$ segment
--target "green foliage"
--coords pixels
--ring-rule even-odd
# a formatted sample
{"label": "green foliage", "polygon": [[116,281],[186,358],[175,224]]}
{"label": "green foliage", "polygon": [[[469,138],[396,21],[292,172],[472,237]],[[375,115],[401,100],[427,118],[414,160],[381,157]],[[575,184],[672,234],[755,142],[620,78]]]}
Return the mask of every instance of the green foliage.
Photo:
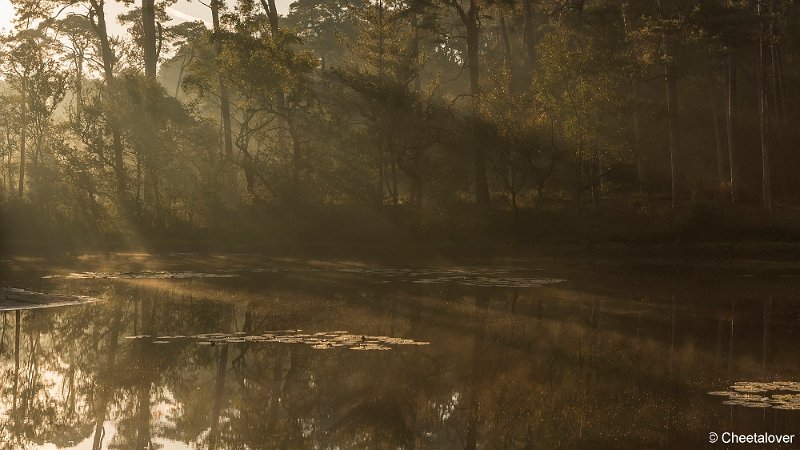
{"label": "green foliage", "polygon": [[[70,222],[75,229],[126,237],[159,231],[235,228],[236,218],[277,208],[283,214],[329,208],[368,208],[385,213],[454,218],[472,208],[481,166],[485,162],[493,213],[503,216],[505,209],[519,221],[550,208],[583,208],[590,202],[596,215],[615,197],[633,198],[643,209],[655,208],[675,176],[686,178],[687,228],[714,228],[698,205],[718,202],[721,190],[730,189],[729,156],[738,158],[744,202],[758,198],[762,184],[760,119],[767,118],[769,143],[773,149],[773,186],[780,204],[797,202],[799,159],[790,149],[796,133],[789,125],[798,115],[793,96],[800,74],[796,68],[799,9],[792,1],[762,1],[763,15],[748,1],[617,2],[609,0],[517,2],[299,0],[284,18],[273,13],[270,1],[241,0],[221,9],[219,29],[209,31],[201,21],[169,25],[168,2],[156,3],[162,64],[160,81],[144,80],[142,12],[131,4],[121,18],[130,34],[116,39],[103,30],[104,3],[88,0],[57,15],[67,2],[17,0],[17,31],[2,38],[3,84],[0,126],[2,201],[34,209],[44,223]],[[769,68],[757,70],[759,39],[766,44]],[[761,84],[768,93],[766,112],[753,102]],[[731,103],[739,108],[737,123],[728,116]],[[225,131],[224,108],[229,109],[230,132]],[[730,87],[731,74],[738,75],[739,86]],[[670,162],[681,157],[679,171]]]}

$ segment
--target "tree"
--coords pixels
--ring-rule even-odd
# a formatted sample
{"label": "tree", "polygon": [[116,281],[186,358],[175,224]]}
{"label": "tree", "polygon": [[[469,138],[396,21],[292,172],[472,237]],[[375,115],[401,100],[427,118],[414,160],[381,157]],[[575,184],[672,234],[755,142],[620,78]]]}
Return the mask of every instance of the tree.
{"label": "tree", "polygon": [[475,169],[474,185],[476,202],[481,209],[488,210],[490,206],[490,200],[486,166],[486,158],[485,151],[481,142],[483,137],[481,133],[481,99],[482,91],[481,87],[480,68],[481,25],[480,16],[482,8],[481,0],[470,0],[462,2],[461,0],[442,0],[441,5],[451,9],[456,13],[465,30],[466,54],[462,56],[463,65],[468,69],[471,104],[471,119],[469,125],[473,138],[471,147],[474,159]]}
{"label": "tree", "polygon": [[[230,100],[230,94],[222,76],[220,74],[219,79],[219,90],[221,118],[223,126],[223,133],[225,149],[225,154],[228,159],[233,159],[233,147],[231,123]],[[219,0],[212,0],[210,6],[212,14],[214,47],[217,59],[220,57],[220,47],[219,40],[223,38],[220,23],[220,10],[221,8]]]}
{"label": "tree", "polygon": [[211,49],[211,54],[207,53],[196,59],[194,64],[190,65],[185,84],[203,97],[210,93],[211,79],[221,80],[232,89],[230,101],[232,118],[238,125],[238,132],[233,134],[233,142],[239,150],[239,156],[234,155],[234,162],[243,169],[248,194],[256,198],[256,183],[260,182],[274,193],[274,182],[267,181],[264,171],[260,168],[261,158],[271,159],[272,157],[252,152],[252,143],[260,150],[267,151],[269,132],[276,131],[281,113],[276,107],[276,89],[265,90],[264,86],[277,86],[295,93],[297,101],[301,102],[303,76],[313,69],[314,63],[308,53],[295,53],[284,45],[265,38],[270,29],[256,13],[231,22],[232,31],[225,34],[219,42],[219,56],[214,56],[217,50]]}
{"label": "tree", "polygon": [[[8,48],[5,52],[5,73],[9,75],[8,82],[18,96],[20,133],[19,152],[18,198],[23,198],[25,184],[26,170],[29,160],[35,165],[43,161],[47,135],[55,109],[64,97],[66,76],[59,66],[59,62],[51,57],[54,48],[51,39],[41,30],[24,30],[3,42]],[[32,140],[34,153],[28,154],[29,133]]]}
{"label": "tree", "polygon": [[58,22],[56,26],[57,33],[65,35],[68,41],[64,44],[69,55],[68,57],[74,70],[74,75],[72,85],[74,92],[74,98],[75,102],[74,106],[77,119],[80,120],[81,114],[83,108],[84,86],[87,68],[87,60],[92,56],[89,52],[95,41],[92,28],[92,25],[86,17],[75,14],[70,14],[64,19]]}

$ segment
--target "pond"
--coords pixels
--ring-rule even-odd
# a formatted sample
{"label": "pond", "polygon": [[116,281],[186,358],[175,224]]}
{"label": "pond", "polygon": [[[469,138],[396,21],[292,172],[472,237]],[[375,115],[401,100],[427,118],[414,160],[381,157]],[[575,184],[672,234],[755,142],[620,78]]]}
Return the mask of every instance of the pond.
{"label": "pond", "polygon": [[416,449],[709,448],[709,433],[796,433],[800,428],[800,286],[797,269],[736,264],[723,267],[559,259],[466,262],[458,264],[376,264],[359,261],[279,259],[257,255],[113,254],[62,258],[8,258],[0,262],[0,286],[93,301],[43,308],[13,308],[0,312],[0,449],[94,448],[237,449]]}

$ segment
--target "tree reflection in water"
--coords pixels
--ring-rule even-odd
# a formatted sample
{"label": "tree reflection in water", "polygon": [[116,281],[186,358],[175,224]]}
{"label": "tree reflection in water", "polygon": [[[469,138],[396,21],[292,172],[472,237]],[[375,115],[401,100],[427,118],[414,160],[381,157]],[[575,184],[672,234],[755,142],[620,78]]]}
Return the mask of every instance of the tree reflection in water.
{"label": "tree reflection in water", "polygon": [[[753,279],[711,296],[686,285],[655,281],[651,288],[635,293],[617,280],[586,279],[559,286],[532,288],[497,288],[448,284],[422,285],[407,283],[376,284],[368,279],[295,279],[285,274],[254,274],[234,279],[172,280],[90,280],[105,301],[69,308],[3,313],[0,341],[0,448],[38,448],[50,442],[60,448],[87,442],[93,448],[170,448],[179,445],[202,449],[261,448],[477,449],[482,448],[668,448],[701,446],[709,430],[774,431],[796,429],[798,418],[794,411],[759,411],[727,406],[706,393],[742,379],[792,378],[797,358],[790,344],[797,338],[797,308],[782,287]],[[213,332],[255,335],[271,330],[298,328],[307,332],[345,330],[366,335],[400,337],[432,342],[427,346],[394,346],[388,351],[352,351],[346,348],[314,349],[306,345],[266,342],[202,345],[190,340],[173,340],[161,345],[145,339],[123,339],[137,334],[187,336]],[[87,289],[86,280],[51,279],[48,286],[66,291]]]}

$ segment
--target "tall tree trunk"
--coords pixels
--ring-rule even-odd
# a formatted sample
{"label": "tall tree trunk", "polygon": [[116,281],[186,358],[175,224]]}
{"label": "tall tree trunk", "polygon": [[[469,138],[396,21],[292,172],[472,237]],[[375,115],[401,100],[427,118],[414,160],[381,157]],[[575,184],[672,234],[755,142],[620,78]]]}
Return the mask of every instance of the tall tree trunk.
{"label": "tall tree trunk", "polygon": [[[760,25],[759,36],[759,58],[758,79],[759,101],[760,135],[762,167],[762,197],[763,207],[768,211],[772,211],[772,199],[769,130],[769,112],[766,85],[766,58],[767,44],[765,41],[765,28],[763,20]],[[762,2],[756,2],[757,13],[759,17],[763,17]]]}
{"label": "tall tree trunk", "polygon": [[414,153],[413,161],[414,173],[411,179],[411,203],[414,208],[418,210],[422,209],[423,197],[423,192],[421,170],[421,156],[419,151]]}
{"label": "tall tree trunk", "polygon": [[392,151],[390,143],[390,155],[393,155],[390,162],[391,180],[392,185],[391,188],[392,206],[398,206],[399,204],[398,179],[396,158],[395,158],[393,149]]}
{"label": "tall tree trunk", "polygon": [[255,176],[254,161],[252,156],[246,149],[242,149],[244,165],[244,172],[246,184],[246,189],[251,201],[255,200]]}
{"label": "tall tree trunk", "polygon": [[[116,60],[109,38],[106,25],[103,0],[91,0],[91,15],[96,21],[92,20],[92,24],[99,38],[104,77],[106,84],[107,97],[112,97],[116,95],[114,68]],[[127,199],[127,177],[124,164],[124,150],[119,126],[115,115],[109,111],[108,118],[112,133],[113,157],[113,167],[115,174],[118,200],[122,208],[126,213],[130,211],[130,206]],[[114,98],[106,98],[110,105]]]}
{"label": "tall tree trunk", "polygon": [[729,172],[726,167],[726,158],[721,127],[719,123],[719,116],[717,104],[712,87],[710,85],[709,94],[709,101],[711,109],[715,142],[716,158],[718,174],[718,186],[724,186],[727,180]]}
{"label": "tall tree trunk", "polygon": [[[649,188],[647,184],[646,159],[641,144],[642,140],[641,136],[640,115],[640,104],[639,83],[634,74],[630,76],[631,91],[633,98],[632,117],[633,135],[633,155],[636,162],[638,187],[641,194],[649,194]],[[628,11],[629,5],[629,1],[623,1],[621,5],[622,16],[624,31],[626,35],[629,33],[629,15]],[[635,56],[631,54],[632,59]]]}
{"label": "tall tree trunk", "polygon": [[481,98],[479,60],[479,34],[480,30],[479,19],[479,7],[476,0],[471,0],[469,8],[466,12],[461,14],[462,19],[466,27],[467,47],[471,98],[472,102],[472,117],[474,138],[473,142],[475,162],[475,178],[476,200],[481,209],[488,210],[490,206],[488,183],[486,167],[485,152],[481,140],[481,133],[477,130],[481,129]]}
{"label": "tall tree trunk", "polygon": [[191,46],[188,53],[184,54],[182,59],[177,78],[174,97],[178,99],[180,92],[180,88],[182,84],[184,77],[186,66],[192,62],[194,55],[194,50]]}
{"label": "tall tree trunk", "polygon": [[28,125],[27,102],[27,82],[23,80],[21,108],[20,142],[20,158],[19,167],[18,190],[18,197],[22,200],[24,193],[24,182],[26,166],[26,161],[27,131]]}
{"label": "tall tree trunk", "polygon": [[[411,177],[411,202],[414,208],[418,210],[422,208],[422,203],[423,189],[421,167],[422,163],[422,150],[419,146],[415,146],[413,150],[412,162],[413,174]],[[420,55],[420,44],[421,40],[417,14],[413,14],[411,19],[414,32],[412,47],[412,56],[416,73],[414,77],[414,83],[416,94],[422,94],[422,88],[421,75],[419,71]],[[418,115],[422,118],[422,102],[418,102],[416,109]]]}
{"label": "tall tree trunk", "polygon": [[780,129],[782,134],[785,123],[785,102],[783,86],[783,76],[781,64],[781,60],[780,41],[776,24],[776,18],[781,12],[776,10],[775,2],[770,0],[768,13],[769,19],[768,33],[769,39],[769,54],[771,70],[771,84],[773,103],[772,107]]}
{"label": "tall tree trunk", "polygon": [[287,123],[289,134],[292,141],[292,195],[296,197],[299,193],[300,187],[300,176],[302,161],[299,134],[297,129],[293,120],[288,120]]}
{"label": "tall tree trunk", "polygon": [[[412,59],[414,63],[415,76],[414,77],[414,84],[416,91],[419,95],[422,91],[421,75],[419,70],[420,64],[420,48],[421,42],[420,29],[418,21],[418,14],[413,14],[411,18],[411,25],[414,29],[414,33],[412,43]],[[417,107],[418,113],[422,111],[421,102]]]}
{"label": "tall tree trunk", "polygon": [[214,387],[214,394],[212,402],[211,422],[208,440],[209,450],[216,450],[219,438],[219,421],[224,402],[225,388],[225,380],[227,371],[228,359],[228,352],[229,346],[225,345],[219,347],[218,354],[217,370]]}
{"label": "tall tree trunk", "polygon": [[156,80],[157,58],[156,28],[155,13],[155,0],[142,0],[142,19],[144,39],[144,53],[145,77],[151,80]]}
{"label": "tall tree trunk", "polygon": [[574,168],[575,176],[574,182],[575,182],[575,199],[576,212],[580,213],[583,205],[583,192],[584,188],[583,183],[583,178],[584,167],[583,169],[585,143],[582,137],[578,146],[578,150],[576,155]]}
{"label": "tall tree trunk", "polygon": [[[673,58],[674,38],[669,32],[664,31],[661,37],[662,50],[664,54],[664,77],[666,94],[670,163],[672,208],[676,209],[682,206],[684,194],[684,179],[682,163],[682,152],[680,140],[680,132],[678,106],[677,77]],[[666,20],[661,0],[656,0],[660,20]]]}
{"label": "tall tree trunk", "polygon": [[21,324],[21,313],[18,309],[15,313],[15,327],[14,350],[15,367],[14,372],[12,408],[16,424],[17,416],[17,404],[18,398],[19,378],[20,356],[20,346]]}
{"label": "tall tree trunk", "polygon": [[138,390],[137,433],[137,448],[142,449],[152,449],[152,440],[150,423],[151,395],[151,383],[148,376],[139,382]]}
{"label": "tall tree trunk", "polygon": [[682,206],[684,194],[684,175],[682,171],[682,153],[680,141],[680,133],[678,107],[677,79],[673,63],[669,62],[664,64],[668,120],[670,158],[672,201],[672,208],[678,208]]}
{"label": "tall tree trunk", "polygon": [[81,50],[81,54],[77,55],[76,60],[76,71],[75,88],[76,110],[76,116],[79,123],[82,117],[83,103],[83,94],[84,60],[83,52]]}
{"label": "tall tree trunk", "polygon": [[[96,390],[95,409],[95,423],[92,450],[100,450],[102,447],[102,441],[105,434],[104,426],[104,422],[108,413],[108,404],[111,400],[113,396],[113,389],[110,384],[110,380],[106,379],[99,383]],[[117,300],[114,309],[114,313],[109,330],[108,337],[108,348],[105,352],[106,358],[102,368],[104,373],[110,374],[115,372],[115,368],[116,354],[118,346],[119,336],[122,326],[121,320],[123,315],[122,302]]]}
{"label": "tall tree trunk", "polygon": [[523,41],[526,52],[529,75],[534,73],[537,60],[537,54],[535,42],[535,27],[533,5],[534,7],[534,0],[522,0],[523,24]]}
{"label": "tall tree trunk", "polygon": [[12,154],[13,150],[12,137],[11,127],[6,125],[6,146],[7,150],[6,167],[6,171],[8,175],[8,179],[7,184],[8,184],[7,191],[9,196],[13,195],[14,188],[14,184],[12,170]]}
{"label": "tall tree trunk", "polygon": [[595,153],[590,160],[591,191],[592,203],[592,209],[595,214],[599,212],[600,204],[600,199],[602,192],[602,173],[599,154]]}
{"label": "tall tree trunk", "polygon": [[480,409],[480,403],[482,391],[482,381],[486,368],[486,339],[488,332],[488,314],[490,298],[486,288],[477,288],[475,294],[475,309],[479,318],[474,325],[476,329],[473,333],[470,366],[466,375],[464,398],[465,396],[466,432],[463,445],[465,450],[475,450],[479,447]]}
{"label": "tall tree trunk", "polygon": [[[140,347],[138,356],[139,368],[144,372],[140,374],[140,379],[138,383],[137,414],[137,448],[142,449],[148,449],[152,448],[152,437],[150,420],[151,418],[151,402],[152,380],[153,369],[150,360],[150,352],[154,351],[154,344],[150,344],[145,347]],[[141,321],[143,325],[143,332],[148,335],[153,335],[156,324],[156,304],[152,299],[146,298],[140,298],[140,307]],[[156,211],[158,208],[158,202],[156,201]]]}
{"label": "tall tree trunk", "polygon": [[[208,450],[215,450],[219,443],[219,429],[221,413],[225,405],[225,381],[228,368],[229,350],[229,346],[223,344],[218,351],[217,370],[214,385],[214,394],[211,407],[211,421],[208,439]],[[230,331],[232,321],[236,315],[235,306],[223,306],[217,317],[221,319],[219,323],[224,334]]]}
{"label": "tall tree trunk", "polygon": [[633,154],[636,162],[637,172],[637,180],[639,188],[640,194],[648,194],[649,190],[646,167],[646,159],[641,145],[642,139],[641,135],[640,114],[638,84],[632,77],[631,81],[634,98],[634,103],[632,116],[633,136]]}
{"label": "tall tree trunk", "polygon": [[[499,43],[503,49],[503,63],[505,71],[504,79],[506,91],[510,97],[514,84],[514,73],[512,67],[512,54],[510,42],[504,17],[501,15],[498,25],[500,42]],[[517,190],[515,178],[513,158],[513,148],[510,137],[507,136],[505,148],[506,150],[507,164],[505,177],[511,204],[514,215],[514,221],[517,222],[519,218],[519,212],[517,198]]]}
{"label": "tall tree trunk", "polygon": [[503,48],[504,64],[506,70],[509,72],[509,77],[512,72],[512,62],[511,58],[512,56],[511,45],[504,16],[501,15],[500,18],[498,27],[499,27],[501,42]]}
{"label": "tall tree trunk", "polygon": [[768,15],[770,16],[768,34],[771,81],[770,85],[772,102],[771,106],[773,119],[771,122],[773,153],[777,157],[772,160],[778,163],[774,164],[778,169],[779,174],[776,180],[785,184],[786,177],[781,175],[780,170],[782,166],[781,161],[785,160],[787,143],[785,139],[788,129],[783,81],[783,72],[781,62],[780,37],[776,25],[776,16],[782,13],[776,10],[776,4],[770,1]]}
{"label": "tall tree trunk", "polygon": [[[291,126],[289,123],[292,119],[288,113],[286,102],[285,93],[279,85],[276,89],[276,107],[278,115],[279,126],[278,131],[278,146],[282,149],[286,148],[286,130]],[[263,6],[269,19],[271,36],[274,45],[283,45],[280,41],[279,16],[276,7],[275,0],[260,0]],[[300,155],[295,153],[299,150],[299,145],[292,145],[292,192],[296,195],[299,189],[300,161]]]}
{"label": "tall tree trunk", "polygon": [[730,196],[732,205],[740,202],[739,183],[739,162],[736,147],[736,135],[738,128],[737,69],[736,55],[730,50],[727,57],[727,90],[726,127],[729,165],[730,169]]}
{"label": "tall tree trunk", "polygon": [[101,50],[102,66],[106,82],[113,81],[114,77],[113,71],[116,61],[114,53],[111,47],[110,40],[108,35],[104,9],[104,0],[91,0],[91,9],[92,24],[98,36],[100,43]]}
{"label": "tall tree trunk", "polygon": [[785,121],[787,113],[787,106],[785,89],[784,85],[783,66],[782,62],[783,58],[779,42],[773,42],[778,38],[776,37],[773,30],[772,57],[772,61],[774,84],[775,96],[776,98],[774,107],[782,123]]}
{"label": "tall tree trunk", "polygon": [[[233,145],[231,119],[230,109],[229,92],[221,74],[218,79],[221,109],[221,118],[223,126],[224,148],[225,156],[229,161],[233,159]],[[218,41],[221,37],[221,28],[219,15],[221,0],[211,0],[210,5],[211,6],[213,30],[215,37],[215,42],[214,47],[216,55],[219,56],[220,52],[220,46]]]}

